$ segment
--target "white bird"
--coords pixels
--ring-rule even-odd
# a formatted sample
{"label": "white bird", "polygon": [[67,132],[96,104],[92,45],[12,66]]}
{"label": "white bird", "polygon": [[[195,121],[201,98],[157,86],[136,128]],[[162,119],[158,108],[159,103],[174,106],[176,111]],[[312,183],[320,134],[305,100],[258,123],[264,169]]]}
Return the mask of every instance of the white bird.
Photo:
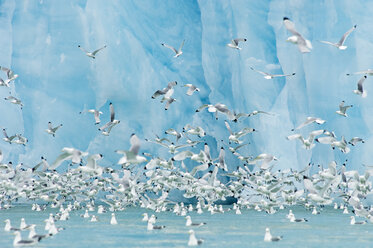
{"label": "white bird", "polygon": [[152,221],[148,221],[147,230],[158,230],[163,229],[167,226],[162,225],[164,226],[161,226],[153,225],[153,222]]}
{"label": "white bird", "polygon": [[185,217],[186,221],[186,226],[194,226],[198,227],[202,226],[207,224],[204,222],[197,223],[193,223],[190,216],[189,215]]}
{"label": "white bird", "polygon": [[102,131],[102,134],[108,136],[111,131],[112,128],[116,125],[120,123],[120,120],[115,119],[115,113],[114,108],[112,103],[110,102],[109,106],[110,110],[110,121],[108,122],[103,126],[99,128],[99,131]]}
{"label": "white bird", "polygon": [[231,48],[238,49],[236,50],[240,50],[243,49],[238,46],[240,42],[245,42],[248,40],[245,38],[238,38],[236,39],[231,40],[231,43],[228,43],[227,46]]}
{"label": "white bird", "polygon": [[13,135],[9,137],[6,132],[6,130],[7,129],[3,128],[3,132],[4,138],[2,139],[10,144],[15,142],[13,141],[17,136],[18,135]]}
{"label": "white bird", "polygon": [[24,105],[23,104],[21,100],[15,97],[10,95],[11,96],[9,96],[5,98],[3,98],[13,104],[20,105],[21,109],[22,109]]}
{"label": "white bird", "polygon": [[18,228],[13,227],[12,228],[11,223],[9,219],[6,219],[4,222],[6,223],[4,227],[4,231],[8,232],[11,231],[20,231],[20,229]]}
{"label": "white bird", "polygon": [[203,241],[202,239],[198,239],[196,238],[194,230],[189,230],[189,237],[188,246],[195,246],[200,245],[204,242]]}
{"label": "white bird", "polygon": [[142,215],[143,217],[142,221],[148,221],[149,220],[148,215],[147,213],[143,213]]}
{"label": "white bird", "polygon": [[302,37],[302,35],[295,30],[295,26],[294,24],[289,18],[285,17],[283,18],[283,22],[287,30],[293,34],[293,36],[290,36],[287,40],[287,41],[298,45],[298,47],[299,51],[303,53],[307,53],[311,51],[312,47],[312,45],[310,41]]}
{"label": "white bird", "polygon": [[298,128],[292,129],[292,131],[301,129],[302,128],[310,124],[315,122],[316,123],[320,125],[321,124],[325,123],[327,121],[320,119],[322,118],[314,117],[307,117],[305,122],[304,122],[297,127]]}
{"label": "white bird", "polygon": [[287,74],[271,74],[258,70],[257,70],[252,67],[250,67],[252,70],[257,72],[265,76],[263,77],[266,79],[272,79],[276,77],[286,77],[293,76],[297,73]]}
{"label": "white bird", "polygon": [[317,210],[315,206],[313,208],[312,215],[316,215],[321,213],[318,211]]}
{"label": "white bird", "polygon": [[49,169],[52,170],[53,170],[60,166],[62,163],[63,162],[67,160],[71,160],[73,162],[71,163],[77,164],[81,163],[82,156],[83,157],[88,155],[88,152],[83,152],[74,148],[64,147],[62,150],[62,152],[50,166]]}
{"label": "white bird", "polygon": [[172,89],[173,89],[173,87],[177,85],[177,81],[173,81],[168,83],[167,87],[163,88],[162,90],[158,90],[154,92],[151,98],[154,99],[161,95],[165,95],[166,93]]}
{"label": "white bird", "polygon": [[27,225],[25,219],[23,218],[21,218],[20,229],[22,230],[26,229],[30,227],[30,225]]}
{"label": "white bird", "polygon": [[350,148],[346,145],[348,145],[344,137],[345,136],[342,136],[340,141],[336,140],[331,143],[331,145],[333,148],[334,149],[336,147],[340,149],[343,153],[348,153],[350,152]]}
{"label": "white bird", "polygon": [[308,139],[304,139],[302,135],[300,134],[295,134],[285,137],[289,140],[299,139],[302,143],[304,148],[307,150],[309,150],[315,147],[315,145],[313,142],[315,137],[324,133],[324,130],[315,130],[310,133]]}
{"label": "white bird", "polygon": [[354,216],[351,216],[350,219],[351,219],[350,224],[353,225],[362,225],[368,223],[365,221],[358,222],[356,221]]}
{"label": "white bird", "polygon": [[255,164],[259,161],[263,161],[260,167],[261,169],[265,170],[269,168],[269,163],[274,160],[275,161],[279,160],[274,156],[270,154],[263,153],[261,154],[260,154],[252,160],[247,163],[250,164]]}
{"label": "white bird", "polygon": [[78,46],[86,55],[87,56],[92,58],[95,59],[96,54],[103,49],[107,47],[105,44],[103,47],[102,47],[92,52],[89,52],[83,48],[79,45]]}
{"label": "white bird", "polygon": [[364,99],[367,95],[366,91],[363,90],[363,84],[367,77],[365,74],[358,82],[357,85],[357,89],[353,90],[354,93],[358,95],[361,95]]}
{"label": "white bird", "polygon": [[267,227],[265,231],[264,240],[266,242],[274,242],[282,240],[282,236],[272,236],[270,232],[270,229]]}
{"label": "white bird", "polygon": [[347,117],[348,115],[346,113],[347,109],[353,107],[353,105],[344,105],[345,103],[345,101],[342,101],[339,106],[339,110],[336,111],[336,113],[342,116]]}
{"label": "white bird", "polygon": [[92,215],[90,222],[97,222],[98,221],[95,215]]}
{"label": "white bird", "polygon": [[35,229],[36,224],[35,226],[35,224],[31,224],[29,228],[27,229],[31,230],[29,232],[28,238],[31,239],[42,240],[40,239],[46,238],[51,236],[51,234],[39,235],[41,234],[36,234]]}
{"label": "white bird", "polygon": [[165,106],[165,110],[168,110],[170,106],[170,104],[171,104],[176,101],[176,99],[171,97],[174,92],[174,89],[170,89],[164,96],[161,101],[161,103],[166,102]]}
{"label": "white bird", "polygon": [[40,238],[36,239],[34,239],[22,240],[21,234],[20,231],[15,231],[14,233],[15,237],[13,242],[13,246],[17,247],[20,246],[29,246],[37,244],[40,240]]}
{"label": "white bird", "polygon": [[338,43],[334,43],[327,41],[320,41],[320,42],[331,45],[341,50],[344,50],[348,47],[343,45],[348,36],[356,29],[357,25],[354,25],[353,27],[346,32],[345,32],[341,38]]}
{"label": "white bird", "polygon": [[51,134],[54,138],[55,136],[55,134],[57,130],[63,126],[63,124],[61,124],[55,127],[53,127],[51,122],[48,122],[48,129],[44,130],[49,134]]}
{"label": "white bird", "polygon": [[8,79],[7,80],[6,79],[4,83],[9,86],[9,82],[15,80],[18,76],[19,75],[15,74],[14,73],[12,70],[5,67],[0,66],[1,70],[5,72],[6,72],[6,74]]}
{"label": "white bird", "polygon": [[183,40],[178,50],[177,50],[173,47],[164,43],[160,44],[163,46],[170,49],[174,52],[175,52],[175,54],[174,58],[176,58],[183,54],[182,49],[184,45],[185,40]]}
{"label": "white bird", "polygon": [[229,124],[226,120],[225,123],[226,127],[230,134],[229,138],[228,138],[230,142],[229,143],[233,142],[237,144],[240,144],[244,141],[242,141],[238,139],[246,135],[255,131],[255,129],[246,127],[239,131],[234,133],[231,129]]}
{"label": "white bird", "polygon": [[230,111],[226,105],[219,103],[218,103],[214,105],[210,104],[205,104],[199,107],[196,111],[197,112],[199,112],[206,108],[208,108],[208,112],[213,113],[215,113],[215,118],[218,119],[218,115],[217,117],[218,112],[220,112],[226,115],[229,120],[235,120],[236,118],[234,114]]}
{"label": "white bird", "polygon": [[[95,123],[96,125],[100,123],[101,122],[100,117],[101,113],[102,114],[104,113],[100,111],[95,109],[88,109],[90,110],[86,110],[86,112],[91,113],[95,114],[94,115]],[[81,115],[84,111],[81,111],[83,112],[80,112]]]}
{"label": "white bird", "polygon": [[118,164],[124,165],[133,164],[138,164],[144,162],[148,161],[147,160],[145,157],[138,155],[138,154],[140,147],[140,139],[133,133],[131,136],[130,140],[131,146],[129,150],[128,151],[122,150],[117,150],[114,152],[125,155],[118,161]]}
{"label": "white bird", "polygon": [[307,222],[308,220],[304,218],[298,219],[297,220],[293,214],[290,218],[290,222]]}
{"label": "white bird", "polygon": [[83,172],[88,174],[92,174],[96,176],[101,176],[103,172],[103,168],[97,165],[97,161],[101,159],[102,159],[103,155],[101,154],[91,154],[87,159],[87,164],[84,166],[80,166],[75,170],[78,171]]}
{"label": "white bird", "polygon": [[372,76],[373,74],[373,69],[368,69],[366,70],[357,72],[350,74],[352,73],[348,73],[345,75],[351,76],[349,75],[356,74],[354,75],[359,74],[366,74],[370,76]]}
{"label": "white bird", "polygon": [[355,137],[351,138],[351,139],[348,143],[353,146],[355,146],[357,143],[362,142],[360,143],[365,143],[365,142],[362,138],[356,137]]}
{"label": "white bird", "polygon": [[200,91],[201,90],[194,85],[192,84],[186,84],[182,87],[188,87],[188,89],[186,93],[186,94],[190,96],[194,94],[193,93],[196,91]]}
{"label": "white bird", "polygon": [[115,213],[112,213],[111,216],[110,224],[113,225],[117,225],[118,223],[115,216]]}

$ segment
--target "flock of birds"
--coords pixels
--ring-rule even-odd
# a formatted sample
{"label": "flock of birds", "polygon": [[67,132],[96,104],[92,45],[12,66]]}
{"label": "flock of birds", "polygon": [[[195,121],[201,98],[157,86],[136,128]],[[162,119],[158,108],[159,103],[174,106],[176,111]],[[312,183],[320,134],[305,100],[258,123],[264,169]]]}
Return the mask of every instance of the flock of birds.
{"label": "flock of birds", "polygon": [[[244,138],[258,130],[247,126],[240,130],[236,130],[235,124],[244,118],[249,118],[259,114],[271,116],[273,113],[257,110],[247,113],[236,113],[220,102],[201,105],[195,112],[207,111],[214,114],[217,120],[224,115],[227,131],[226,140],[222,140],[218,156],[214,157],[210,154],[211,146],[203,139],[208,133],[200,126],[185,125],[182,130],[170,129],[152,139],[145,139],[145,142],[153,143],[160,149],[166,149],[170,155],[165,158],[141,151],[141,142],[136,134],[132,134],[129,141],[131,146],[129,150],[115,150],[122,156],[118,162],[118,166],[100,166],[99,161],[103,158],[103,154],[92,154],[70,147],[63,148],[60,155],[50,164],[43,156],[39,164],[29,166],[24,164],[2,163],[4,154],[0,153],[0,209],[7,209],[20,199],[33,202],[33,210],[42,211],[47,207],[60,209],[58,213],[50,216],[46,222],[46,235],[35,234],[35,225],[26,225],[23,219],[19,228],[12,227],[8,219],[4,231],[13,231],[15,235],[14,246],[33,245],[62,231],[53,223],[58,220],[67,220],[71,211],[85,211],[82,217],[97,221],[97,217],[89,215],[88,211],[94,211],[96,200],[107,204],[98,208],[100,213],[105,208],[112,212],[111,224],[117,224],[114,212],[123,210],[128,206],[137,206],[157,212],[172,211],[179,216],[186,216],[186,226],[193,227],[205,226],[207,223],[193,223],[188,213],[194,211],[200,214],[207,210],[211,214],[224,212],[222,205],[215,205],[216,201],[226,201],[231,198],[237,199],[231,210],[241,215],[240,209],[247,208],[274,214],[288,206],[301,205],[316,214],[326,206],[334,203],[346,213],[351,213],[373,223],[373,208],[364,205],[364,200],[373,193],[370,178],[373,168],[367,167],[365,173],[347,169],[347,161],[339,166],[334,160],[326,165],[315,165],[310,163],[300,170],[293,169],[279,170],[273,169],[278,159],[268,152],[256,155],[243,155],[242,149],[249,144]],[[289,141],[299,140],[306,150],[313,149],[317,143],[329,145],[333,149],[337,148],[343,153],[349,153],[352,147],[364,142],[363,138],[353,137],[347,142],[344,136],[338,138],[333,131],[320,129],[311,131],[307,138],[296,132],[286,137]],[[293,35],[286,40],[298,45],[299,52],[306,53],[311,52],[312,44],[297,31],[293,22],[285,16],[283,20],[285,28]],[[165,87],[155,91],[151,98],[156,99],[161,98],[166,110],[177,100],[173,98],[174,89],[179,84],[173,80]],[[110,102],[110,120],[98,129],[104,135],[110,135],[111,129],[121,123],[115,116],[114,106]],[[305,121],[290,131],[297,132],[307,126],[323,124],[327,121],[317,117],[307,117]],[[363,89],[363,83],[369,75],[373,75],[373,69],[354,73],[363,74],[354,93],[365,97],[366,93]],[[4,142],[26,145],[27,139],[20,134],[9,136],[3,128]],[[156,216],[144,214],[143,221],[147,221],[147,230],[160,230],[167,227],[156,225]],[[356,25],[345,33],[338,43],[321,41],[342,50],[347,48],[344,44],[348,36],[356,29]],[[0,79],[0,85],[6,87],[18,77],[11,69],[0,67],[7,75],[6,80]],[[281,75],[264,72],[251,67],[252,70],[263,75],[268,80],[279,77],[293,77],[295,73]],[[169,197],[170,191],[177,191],[182,198],[196,203],[188,206]],[[90,109],[79,113],[93,113],[95,126],[101,123],[100,116],[104,113],[96,109]],[[195,231],[190,228],[188,246],[200,245],[203,241],[196,238]],[[282,236],[272,236],[269,227],[265,229],[264,242],[280,241]],[[353,106],[342,101],[336,113],[347,118],[347,110]],[[242,37],[233,40],[226,46],[238,50],[242,49],[239,45],[248,40]],[[182,55],[184,40],[178,49],[164,43],[161,45],[172,50],[175,58]],[[46,132],[54,137],[63,124],[54,126],[49,122]],[[196,85],[185,84],[187,96],[191,96],[200,90]],[[94,59],[106,46],[91,52],[79,47],[88,57]],[[225,156],[226,149],[234,155],[237,162],[228,165]],[[307,219],[297,219],[290,209],[288,216],[290,222],[305,222]],[[12,96],[4,99],[23,107],[22,101]],[[28,239],[22,239],[20,233],[25,230],[29,230]],[[351,224],[365,224],[367,221],[359,222],[351,215]],[[311,174],[310,168],[318,170]]]}

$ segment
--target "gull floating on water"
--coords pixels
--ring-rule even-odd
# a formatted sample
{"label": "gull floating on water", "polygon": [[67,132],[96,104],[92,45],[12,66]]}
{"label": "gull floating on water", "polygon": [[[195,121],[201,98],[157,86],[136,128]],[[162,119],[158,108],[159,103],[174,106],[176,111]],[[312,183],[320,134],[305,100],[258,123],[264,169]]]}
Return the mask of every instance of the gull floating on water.
{"label": "gull floating on water", "polygon": [[198,239],[196,238],[194,230],[189,230],[189,237],[188,246],[195,246],[200,245],[204,242],[203,241],[202,239]]}
{"label": "gull floating on water", "polygon": [[348,47],[343,45],[348,36],[356,29],[357,25],[355,25],[345,33],[344,34],[341,38],[338,43],[334,43],[327,41],[319,41],[326,44],[331,45],[341,50],[344,50]]}
{"label": "gull floating on water", "polygon": [[41,238],[35,239],[22,240],[21,234],[20,231],[16,231],[14,232],[15,238],[13,242],[13,246],[17,247],[18,246],[29,246],[37,244],[39,242]]}
{"label": "gull floating on water", "polygon": [[289,19],[289,18],[285,17],[283,18],[283,22],[287,30],[293,34],[293,36],[291,36],[286,40],[292,43],[297,44],[298,46],[299,51],[303,53],[307,53],[311,51],[312,47],[312,45],[310,41],[303,38],[301,34],[296,31],[294,23]]}
{"label": "gull floating on water", "polygon": [[199,227],[207,224],[205,222],[193,223],[190,216],[189,215],[185,217],[186,221],[186,226],[194,226]]}
{"label": "gull floating on water", "polygon": [[78,44],[78,48],[80,48],[86,55],[87,56],[92,58],[95,59],[97,53],[107,47],[105,44],[103,47],[102,47],[92,52],[89,52],[83,48],[79,45]]}
{"label": "gull floating on water", "polygon": [[266,242],[274,242],[282,240],[282,236],[272,236],[270,232],[270,229],[267,227],[265,231],[264,240]]}
{"label": "gull floating on water", "polygon": [[266,79],[272,79],[276,77],[286,77],[293,76],[297,73],[287,74],[271,74],[255,69],[252,67],[249,68],[252,69],[252,70],[257,72],[265,76],[263,77]]}
{"label": "gull floating on water", "polygon": [[115,216],[115,213],[112,213],[111,216],[110,224],[113,225],[117,225],[118,223]]}
{"label": "gull floating on water", "polygon": [[367,223],[368,222],[364,221],[358,222],[356,221],[354,216],[351,216],[350,219],[351,219],[350,224],[353,225],[363,225]]}
{"label": "gull floating on water", "polygon": [[175,55],[174,58],[176,58],[183,54],[182,49],[184,45],[185,40],[183,40],[178,50],[171,46],[164,43],[161,43],[161,45],[172,50],[174,53],[175,51]]}

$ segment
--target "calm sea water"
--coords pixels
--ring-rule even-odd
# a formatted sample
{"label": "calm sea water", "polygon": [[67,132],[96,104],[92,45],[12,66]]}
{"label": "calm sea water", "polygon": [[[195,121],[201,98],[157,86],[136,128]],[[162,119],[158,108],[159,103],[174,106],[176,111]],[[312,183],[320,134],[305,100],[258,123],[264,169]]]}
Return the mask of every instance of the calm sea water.
{"label": "calm sea water", "polygon": [[[311,212],[296,206],[293,210],[297,218],[305,217],[310,221],[306,223],[290,223],[286,217],[288,209],[282,210],[272,215],[252,210],[242,210],[242,215],[237,215],[232,211],[212,215],[206,211],[200,215],[195,212],[189,214],[194,222],[208,222],[205,226],[194,228],[197,238],[203,238],[204,242],[201,247],[332,247],[373,247],[373,224],[359,225],[350,225],[350,214],[346,215],[342,214],[342,210],[335,210],[331,208],[324,209],[320,215],[312,215]],[[189,238],[188,231],[190,227],[185,227],[185,217],[177,216],[171,212],[157,213],[157,225],[166,225],[166,229],[160,230],[147,231],[145,222],[141,222],[143,212],[153,213],[140,208],[129,208],[122,212],[116,212],[118,225],[110,225],[111,212],[100,214],[94,213],[99,218],[99,222],[90,222],[89,219],[84,219],[80,216],[84,211],[75,211],[70,213],[70,219],[66,221],[57,221],[56,225],[66,228],[55,236],[41,241],[36,247],[142,247],[186,247]],[[44,219],[48,218],[49,213],[55,213],[57,209],[48,209],[43,212],[31,211],[31,206],[20,205],[8,210],[0,210],[0,217],[1,223],[8,218],[12,221],[12,226],[18,227],[23,216],[28,224],[37,224],[36,233],[44,234]],[[2,226],[0,232],[0,248],[13,247],[13,234],[4,231]],[[284,239],[276,243],[267,243],[263,241],[265,228],[270,227],[272,235],[282,235]],[[27,239],[28,231],[22,231],[22,237]]]}

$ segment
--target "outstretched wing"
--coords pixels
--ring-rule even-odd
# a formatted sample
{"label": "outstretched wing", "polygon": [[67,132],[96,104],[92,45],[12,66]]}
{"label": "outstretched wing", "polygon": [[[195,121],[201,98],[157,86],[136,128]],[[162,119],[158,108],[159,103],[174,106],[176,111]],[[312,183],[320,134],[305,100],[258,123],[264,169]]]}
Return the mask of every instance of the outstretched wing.
{"label": "outstretched wing", "polygon": [[106,45],[98,49],[91,53],[94,55],[96,55],[96,53],[103,49],[107,47]]}
{"label": "outstretched wing", "polygon": [[161,44],[161,45],[170,49],[176,53],[176,55],[178,51],[173,47],[164,43]]}
{"label": "outstretched wing", "polygon": [[350,29],[343,35],[338,43],[341,47],[345,41],[350,34],[356,29],[357,25],[355,25]]}

